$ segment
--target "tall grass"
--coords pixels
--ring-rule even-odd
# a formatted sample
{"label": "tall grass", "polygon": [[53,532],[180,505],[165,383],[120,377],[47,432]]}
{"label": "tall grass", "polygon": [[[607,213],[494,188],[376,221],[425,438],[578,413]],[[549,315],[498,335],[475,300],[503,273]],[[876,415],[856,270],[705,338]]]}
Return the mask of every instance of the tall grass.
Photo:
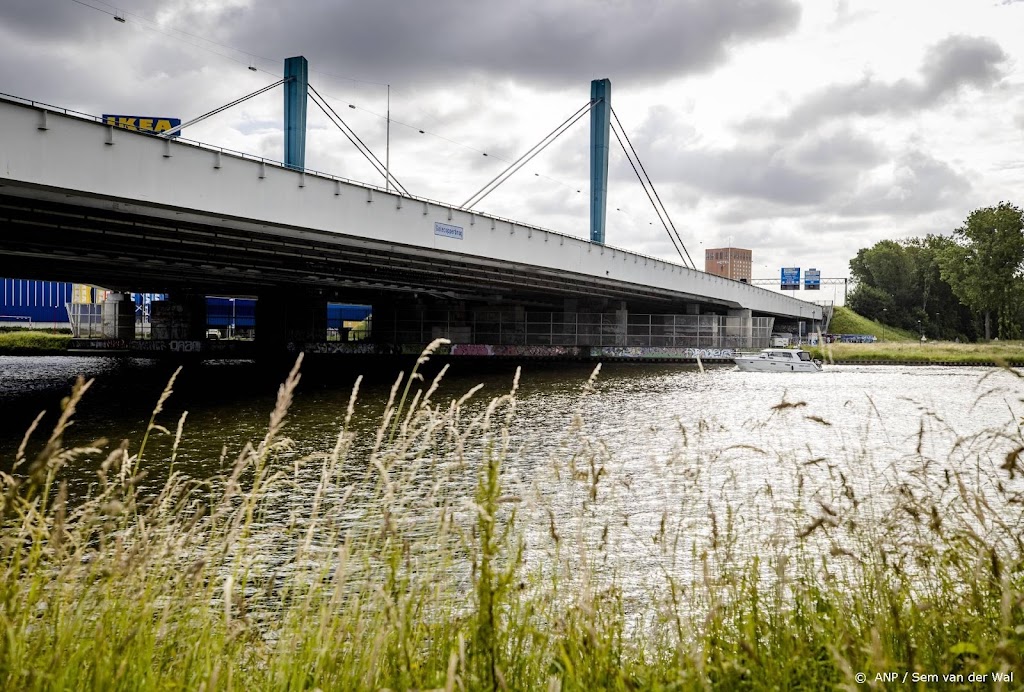
{"label": "tall grass", "polygon": [[883,360],[896,362],[978,364],[1005,363],[1024,363],[1024,343],[1018,341],[994,342],[978,344],[930,341],[926,342],[885,342],[864,344],[844,343],[834,343],[810,349],[815,356],[826,360],[859,361]]}
{"label": "tall grass", "polygon": [[9,331],[0,333],[0,353],[19,354],[24,353],[51,352],[60,352],[66,350],[71,334],[36,331]]}
{"label": "tall grass", "polygon": [[[903,671],[927,674],[1024,673],[1024,575],[1021,504],[1024,440],[1019,429],[992,429],[959,439],[936,459],[922,437],[916,453],[868,477],[864,450],[852,450],[847,461],[778,456],[778,466],[792,493],[770,484],[742,503],[730,500],[732,490],[750,480],[728,460],[775,451],[716,447],[704,421],[680,426],[677,450],[660,464],[662,478],[636,478],[633,458],[618,458],[589,433],[581,402],[595,390],[596,370],[556,452],[546,464],[521,458],[515,440],[518,375],[506,395],[478,403],[475,388],[456,400],[436,400],[441,375],[429,384],[418,373],[430,349],[409,376],[396,380],[369,453],[357,453],[351,424],[358,382],[332,448],[302,460],[289,455],[287,416],[299,379],[299,361],[281,388],[264,437],[247,446],[220,476],[197,480],[172,470],[158,493],[139,489],[149,469],[170,464],[124,442],[66,449],[61,440],[90,386],[81,380],[66,401],[56,429],[44,440],[30,429],[0,487],[0,685],[5,689],[143,690],[428,689],[444,690],[856,689],[860,672],[877,689],[876,673]],[[96,482],[85,497],[70,497],[61,470],[92,459],[99,461]],[[671,487],[656,507],[639,484]],[[782,402],[769,416],[799,415],[799,402]],[[167,432],[153,416],[146,434]],[[170,386],[159,397],[158,411],[172,393]],[[182,418],[173,435],[188,435]]]}

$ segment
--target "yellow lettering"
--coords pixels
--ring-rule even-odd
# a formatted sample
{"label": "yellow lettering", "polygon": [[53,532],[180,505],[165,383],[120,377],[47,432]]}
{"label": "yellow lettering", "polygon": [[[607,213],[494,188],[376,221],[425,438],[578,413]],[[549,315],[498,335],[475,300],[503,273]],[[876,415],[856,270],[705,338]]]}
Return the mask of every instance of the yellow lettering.
{"label": "yellow lettering", "polygon": [[118,123],[117,123],[119,127],[131,130],[137,130],[136,124],[136,118],[128,116],[118,118]]}
{"label": "yellow lettering", "polygon": [[107,116],[105,119],[105,124],[110,125],[112,126],[117,124],[115,116]]}
{"label": "yellow lettering", "polygon": [[153,119],[144,118],[139,120],[139,129],[143,131],[153,131]]}
{"label": "yellow lettering", "polygon": [[153,131],[157,132],[163,132],[172,129],[169,119],[161,119],[157,121]]}

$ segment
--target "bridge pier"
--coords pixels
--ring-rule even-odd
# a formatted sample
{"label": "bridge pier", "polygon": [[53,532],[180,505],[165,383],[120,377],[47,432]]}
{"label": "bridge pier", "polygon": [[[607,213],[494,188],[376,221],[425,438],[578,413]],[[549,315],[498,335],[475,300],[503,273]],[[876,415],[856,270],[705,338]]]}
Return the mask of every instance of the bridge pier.
{"label": "bridge pier", "polygon": [[101,331],[104,337],[115,339],[133,339],[135,330],[135,305],[129,293],[112,293],[107,296],[102,305]]}
{"label": "bridge pier", "polygon": [[264,355],[282,354],[288,351],[290,344],[300,344],[310,342],[325,342],[327,337],[327,299],[322,295],[306,290],[273,289],[258,294],[256,305],[256,336],[257,350]]}
{"label": "bridge pier", "polygon": [[154,301],[151,305],[151,335],[153,340],[201,340],[205,338],[206,322],[206,300],[205,295],[190,293],[175,293],[169,295],[167,301]]}
{"label": "bridge pier", "polygon": [[752,318],[752,311],[748,309],[731,309],[727,311],[726,324],[726,336],[732,342],[741,347],[749,347],[752,342],[753,329]]}

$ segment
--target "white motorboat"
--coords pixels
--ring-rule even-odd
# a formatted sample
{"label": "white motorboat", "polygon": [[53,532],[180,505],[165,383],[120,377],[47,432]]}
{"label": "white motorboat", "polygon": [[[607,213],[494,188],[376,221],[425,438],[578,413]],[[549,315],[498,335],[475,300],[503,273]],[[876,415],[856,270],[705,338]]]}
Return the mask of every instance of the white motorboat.
{"label": "white motorboat", "polygon": [[739,354],[733,359],[740,371],[769,372],[822,372],[821,362],[811,358],[810,354],[802,349],[782,348],[770,348],[761,350],[758,354]]}

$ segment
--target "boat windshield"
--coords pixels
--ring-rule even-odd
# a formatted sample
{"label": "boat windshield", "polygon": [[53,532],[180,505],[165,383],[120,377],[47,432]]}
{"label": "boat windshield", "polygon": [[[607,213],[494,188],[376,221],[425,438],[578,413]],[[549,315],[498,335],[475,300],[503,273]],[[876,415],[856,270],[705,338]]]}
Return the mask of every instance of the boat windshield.
{"label": "boat windshield", "polygon": [[803,361],[810,361],[811,359],[810,354],[806,352],[802,351],[801,350],[798,354],[799,359]]}

